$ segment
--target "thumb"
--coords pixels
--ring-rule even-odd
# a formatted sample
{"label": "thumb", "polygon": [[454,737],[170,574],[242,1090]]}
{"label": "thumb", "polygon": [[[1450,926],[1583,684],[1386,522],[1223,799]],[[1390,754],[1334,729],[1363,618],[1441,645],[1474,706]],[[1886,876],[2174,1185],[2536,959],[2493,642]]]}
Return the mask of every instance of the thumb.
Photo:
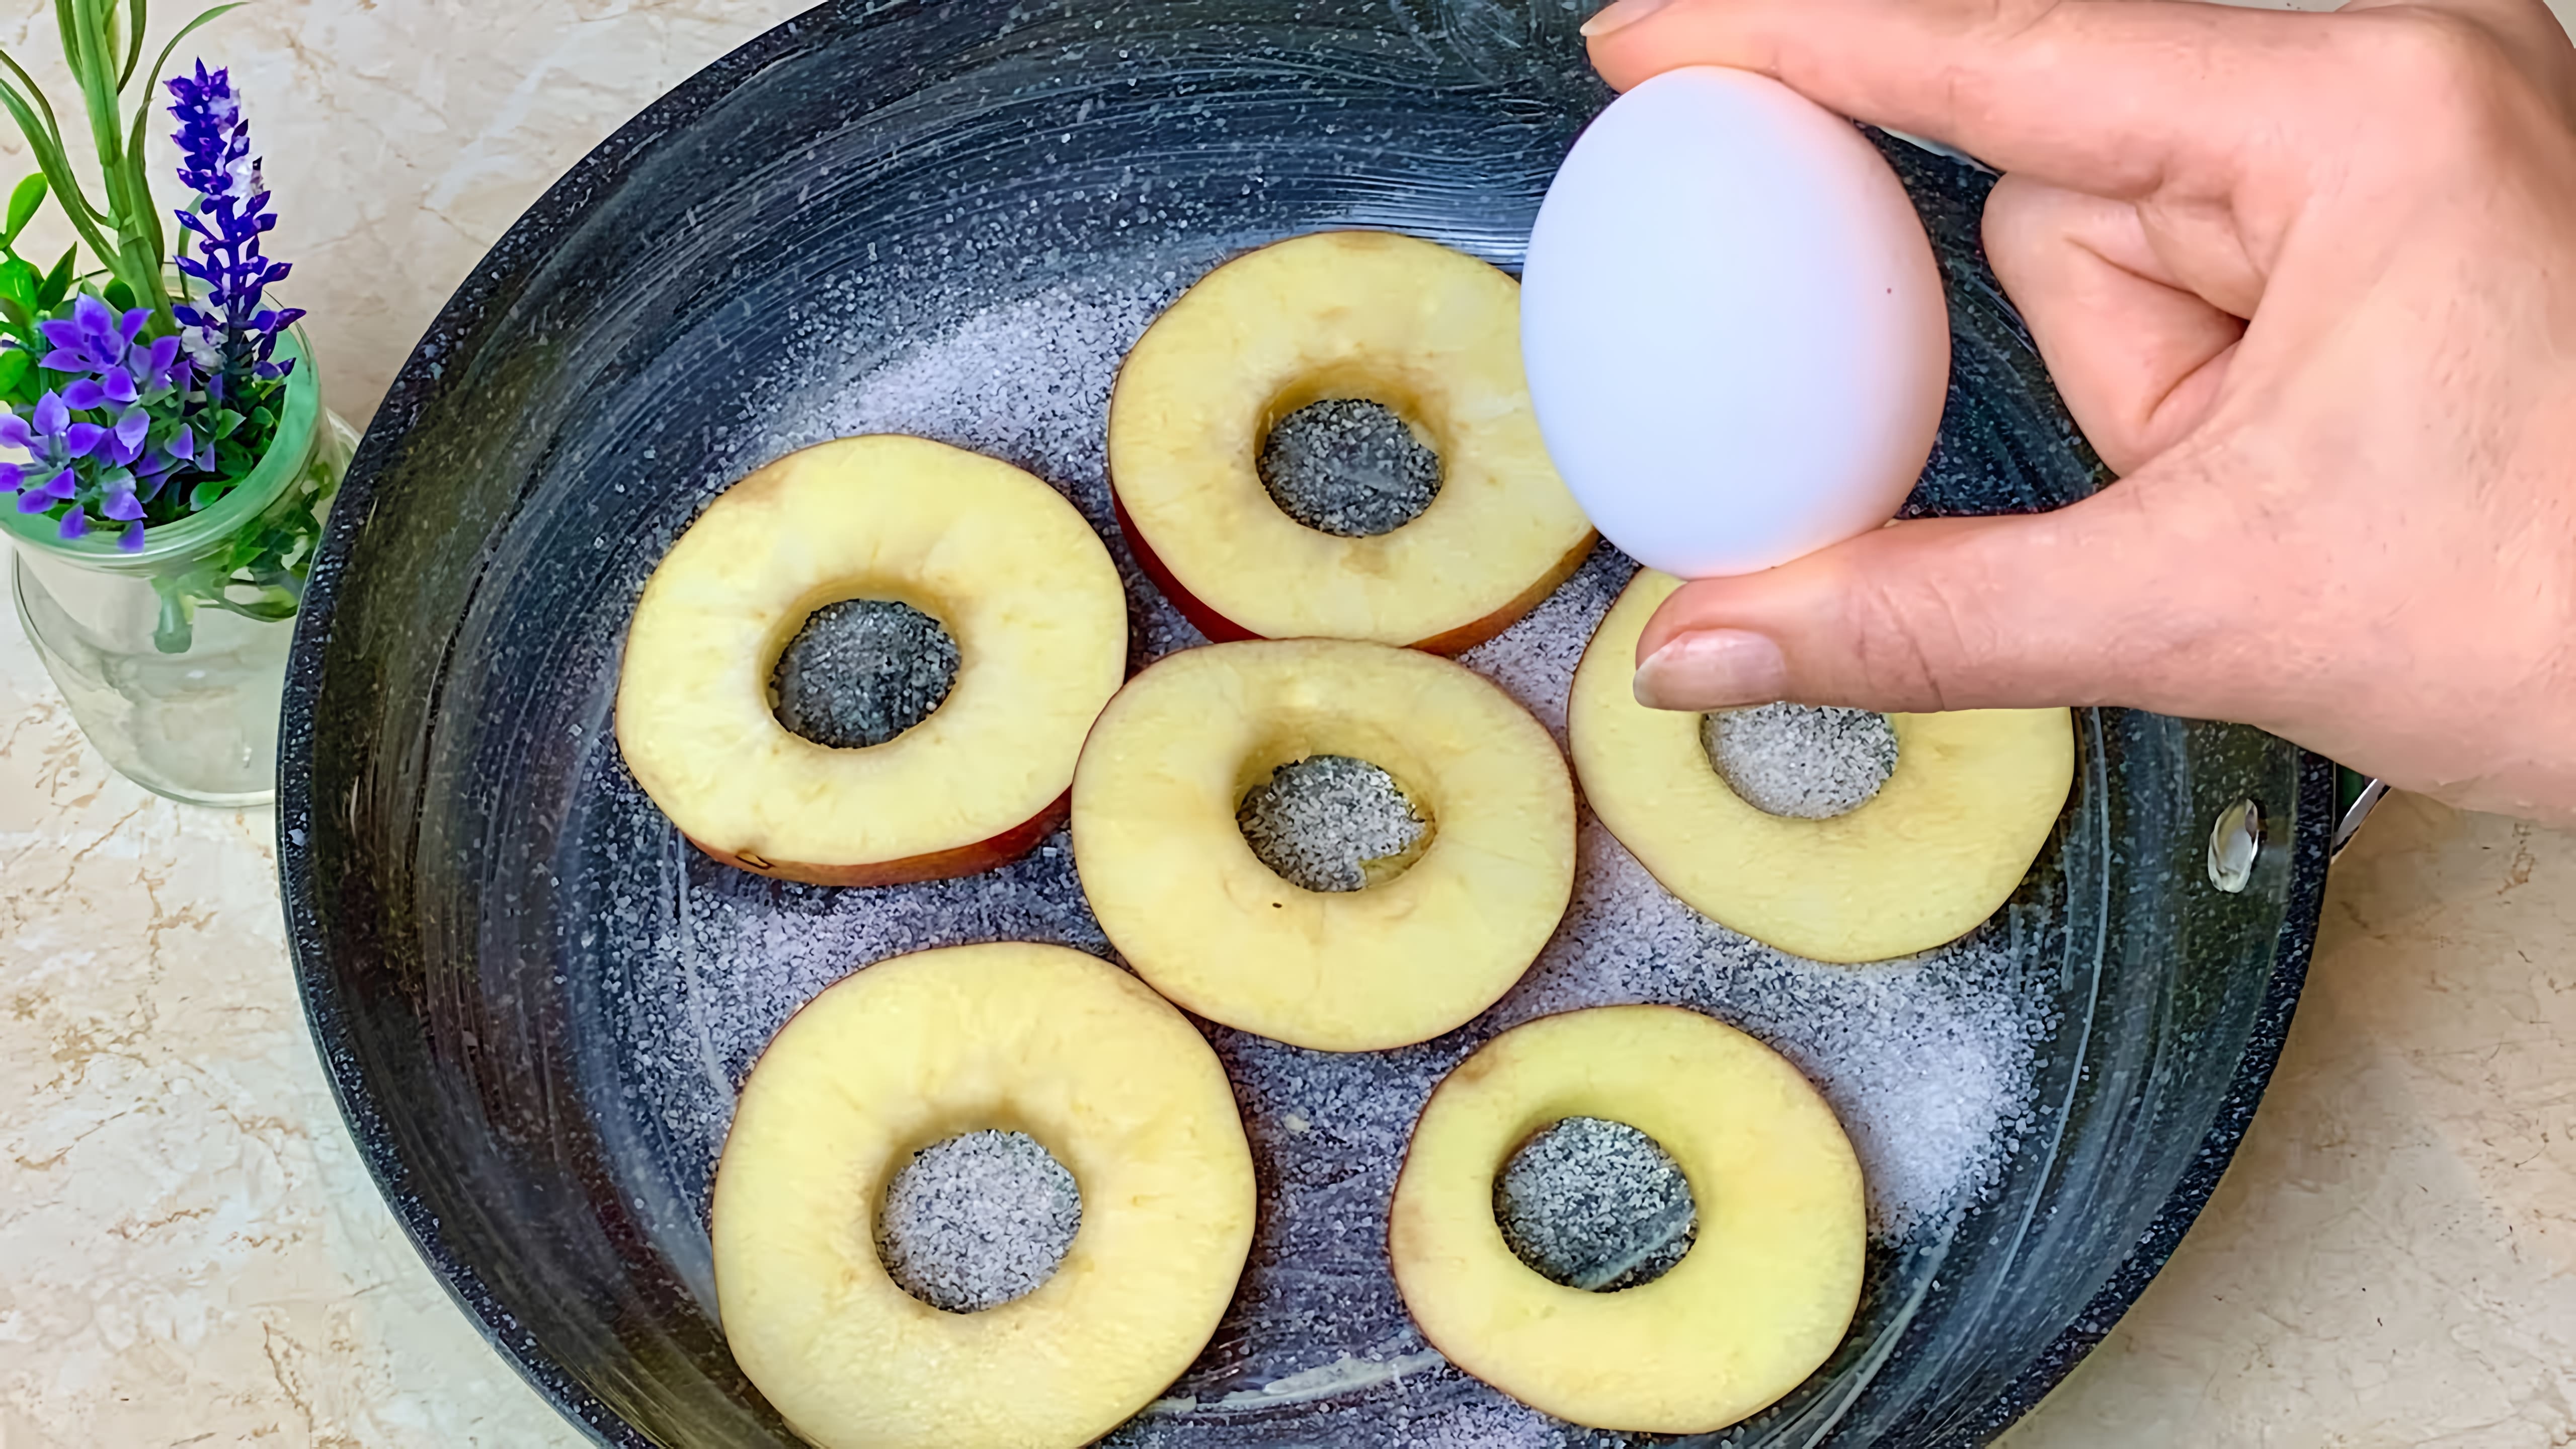
{"label": "thumb", "polygon": [[2209,529],[2190,526],[2157,500],[2151,477],[2142,475],[2048,515],[1903,521],[1763,573],[1686,583],[1665,601],[1639,638],[1635,694],[1650,707],[1698,712],[1785,701],[1895,712],[2118,704],[2195,717],[2229,717],[2233,677],[2245,670],[2218,625],[2234,613],[2229,570],[2210,570]]}

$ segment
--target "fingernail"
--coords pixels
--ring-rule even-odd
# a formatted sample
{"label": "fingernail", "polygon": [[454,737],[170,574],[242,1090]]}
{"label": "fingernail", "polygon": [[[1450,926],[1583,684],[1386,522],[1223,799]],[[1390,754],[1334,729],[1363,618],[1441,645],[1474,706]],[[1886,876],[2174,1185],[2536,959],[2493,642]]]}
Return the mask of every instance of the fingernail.
{"label": "fingernail", "polygon": [[1775,703],[1788,693],[1786,660],[1778,645],[1764,635],[1742,630],[1718,629],[1682,633],[1660,647],[1637,667],[1631,688],[1638,702],[1650,708],[1680,711],[1706,711]]}
{"label": "fingernail", "polygon": [[1669,4],[1671,0],[1617,0],[1592,16],[1580,28],[1580,33],[1587,38],[1599,38],[1644,19]]}

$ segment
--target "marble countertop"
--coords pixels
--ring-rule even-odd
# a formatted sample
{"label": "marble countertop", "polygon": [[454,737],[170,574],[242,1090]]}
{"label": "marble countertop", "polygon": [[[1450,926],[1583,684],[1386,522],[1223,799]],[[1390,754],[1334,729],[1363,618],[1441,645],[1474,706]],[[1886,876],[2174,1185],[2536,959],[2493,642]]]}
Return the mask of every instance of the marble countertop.
{"label": "marble countertop", "polygon": [[[175,807],[113,776],[81,739],[18,630],[0,622],[0,1449],[254,1444],[284,1449],[552,1449],[583,1444],[481,1341],[405,1243],[356,1159],[307,1039],[281,935],[269,814]],[[2564,1449],[2576,1435],[2576,838],[2399,796],[2386,805],[2333,875],[2312,979],[2270,1095],[2208,1211],[2127,1320],[2007,1442],[2015,1449],[2320,1449],[2392,1445]],[[270,0],[201,32],[206,55],[235,67],[285,216],[270,250],[292,261],[334,407],[361,420],[444,296],[551,177],[645,102],[739,40],[801,8],[790,0]],[[0,19],[0,46],[21,57],[51,52],[32,19]],[[0,144],[0,175],[17,175],[23,158]]]}

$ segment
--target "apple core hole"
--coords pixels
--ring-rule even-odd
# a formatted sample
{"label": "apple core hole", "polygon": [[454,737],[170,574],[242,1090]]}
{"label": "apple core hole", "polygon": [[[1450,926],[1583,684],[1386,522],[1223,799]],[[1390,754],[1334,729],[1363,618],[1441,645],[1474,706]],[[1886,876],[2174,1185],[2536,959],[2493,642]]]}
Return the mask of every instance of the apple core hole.
{"label": "apple core hole", "polygon": [[1854,709],[1781,703],[1704,715],[1701,728],[1703,748],[1717,774],[1745,802],[1773,816],[1818,820],[1844,815],[1873,799],[1893,773],[1900,752],[1893,726],[1885,715]]}
{"label": "apple core hole", "polygon": [[936,618],[908,604],[892,600],[860,598],[828,603],[814,610],[783,648],[770,677],[773,713],[784,729],[829,748],[853,749],[885,744],[931,716],[950,694],[961,661],[958,645]]}
{"label": "apple core hole", "polygon": [[1366,398],[1330,398],[1300,407],[1280,418],[1264,436],[1256,465],[1264,487],[1284,513],[1305,527],[1343,538],[1389,534],[1427,511],[1442,485],[1442,464],[1438,454],[1399,411]]}
{"label": "apple core hole", "polygon": [[1532,1135],[1506,1162],[1494,1183],[1493,1213],[1506,1241],[1524,1264],[1555,1283],[1588,1291],[1614,1292],[1652,1282],[1674,1268],[1694,1244],[1698,1224],[1695,1200],[1682,1169],[1650,1135],[1630,1125],[1605,1118],[1577,1116],[1560,1119]]}
{"label": "apple core hole", "polygon": [[1033,1292],[1054,1276],[1081,1225],[1081,1197],[1072,1174],[1034,1138],[1018,1131],[982,1130],[954,1136],[921,1149],[890,1179],[877,1219],[876,1242],[881,1261],[896,1283],[917,1299],[943,1311],[962,1314],[992,1309]]}
{"label": "apple core hole", "polygon": [[1316,754],[1280,766],[1242,798],[1237,811],[1238,826],[1257,858],[1288,883],[1314,892],[1349,892],[1390,881],[1408,869],[1428,845],[1433,823],[1384,768],[1350,756]]}

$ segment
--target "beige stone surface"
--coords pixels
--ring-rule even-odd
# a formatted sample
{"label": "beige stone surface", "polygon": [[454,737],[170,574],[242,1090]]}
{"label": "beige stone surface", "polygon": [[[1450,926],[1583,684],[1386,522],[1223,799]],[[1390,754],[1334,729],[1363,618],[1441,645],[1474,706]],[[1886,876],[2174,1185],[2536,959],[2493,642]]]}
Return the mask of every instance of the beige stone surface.
{"label": "beige stone surface", "polygon": [[2014,1449],[2204,1445],[2299,1449],[2430,1446],[2452,1449],[2556,1449],[2576,1442],[2576,837],[2394,796],[2335,867],[2316,962],[2280,1067],[2249,1134],[2204,1216],[2119,1329],[2006,1442]]}
{"label": "beige stone surface", "polygon": [[172,805],[114,776],[79,736],[13,621],[0,625],[0,1449],[127,1449],[180,1444],[315,1449],[565,1446],[583,1443],[489,1350],[421,1264],[372,1187],[339,1120],[304,1028],[283,941],[269,811],[223,813]]}
{"label": "beige stone surface", "polygon": [[[582,1443],[488,1350],[405,1244],[355,1158],[306,1038],[280,934],[268,813],[183,810],[114,778],[77,735],[16,629],[0,621],[0,1449],[252,1444],[280,1449],[545,1449]],[[2576,1444],[2576,839],[2405,799],[2390,807],[2336,873],[2314,980],[2272,1095],[2204,1220],[2124,1325],[2009,1442],[2016,1449],[2361,1449],[2405,1445],[2529,1449]],[[308,307],[334,407],[362,419],[436,307],[505,226],[563,167],[653,96],[797,6],[790,0],[265,0],[205,33],[203,51],[236,67],[286,216],[271,249],[299,264],[291,298]],[[0,14],[0,47],[41,59],[35,0]]]}

